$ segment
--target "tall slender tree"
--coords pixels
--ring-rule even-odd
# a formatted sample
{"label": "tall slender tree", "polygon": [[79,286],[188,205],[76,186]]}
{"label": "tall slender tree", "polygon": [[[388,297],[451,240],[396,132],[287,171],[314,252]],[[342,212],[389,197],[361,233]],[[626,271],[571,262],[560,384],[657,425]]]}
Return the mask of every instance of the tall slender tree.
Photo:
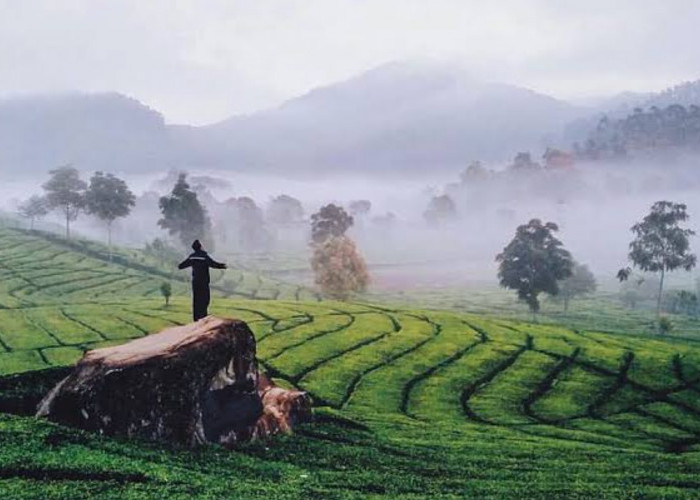
{"label": "tall slender tree", "polygon": [[135,196],[129,189],[125,181],[116,177],[111,174],[105,174],[101,172],[96,172],[90,180],[90,184],[85,194],[86,212],[95,216],[106,223],[108,235],[108,244],[110,261],[112,256],[112,228],[114,221],[118,218],[127,216],[135,205]]}
{"label": "tall slender tree", "polygon": [[[630,244],[629,259],[633,265],[643,271],[660,274],[656,309],[657,317],[660,316],[665,276],[667,272],[682,269],[689,271],[697,264],[697,256],[690,252],[690,238],[695,232],[682,226],[689,218],[686,204],[664,201],[658,201],[652,205],[649,214],[631,228],[635,238]],[[625,280],[631,275],[631,268],[620,269],[617,275],[621,282]]]}
{"label": "tall slender tree", "polygon": [[46,193],[47,206],[51,209],[59,210],[63,215],[65,219],[66,235],[66,239],[70,239],[70,222],[76,220],[80,212],[85,207],[85,192],[87,185],[80,177],[79,172],[73,167],[69,165],[65,165],[49,172],[52,177],[42,186]]}

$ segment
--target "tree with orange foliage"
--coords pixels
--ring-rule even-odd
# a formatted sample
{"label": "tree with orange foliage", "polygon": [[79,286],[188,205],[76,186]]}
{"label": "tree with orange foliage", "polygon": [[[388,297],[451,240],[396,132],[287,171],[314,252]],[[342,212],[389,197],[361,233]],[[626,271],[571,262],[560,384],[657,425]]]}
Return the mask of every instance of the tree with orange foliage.
{"label": "tree with orange foliage", "polygon": [[313,252],[311,259],[311,265],[315,275],[315,282],[324,294],[332,298],[342,300],[347,299],[351,294],[365,291],[370,279],[365,261],[359,253],[354,242],[344,233],[353,223],[352,217],[348,216],[344,209],[331,204],[321,208],[318,213],[312,215],[312,238],[311,245]]}
{"label": "tree with orange foliage", "polygon": [[344,300],[354,293],[365,291],[369,282],[369,276],[365,262],[351,239],[344,235],[330,237],[322,243],[313,245],[313,254],[311,260],[311,264],[315,274],[315,282],[321,289],[324,295],[335,299]]}

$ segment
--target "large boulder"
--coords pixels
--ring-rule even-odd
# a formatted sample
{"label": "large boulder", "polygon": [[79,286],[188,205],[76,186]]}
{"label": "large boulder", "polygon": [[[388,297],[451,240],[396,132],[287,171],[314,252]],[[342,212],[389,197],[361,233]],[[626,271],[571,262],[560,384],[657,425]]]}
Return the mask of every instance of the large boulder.
{"label": "large boulder", "polygon": [[57,384],[40,403],[37,416],[45,417],[55,422],[109,435],[179,443],[191,446],[207,442],[227,445],[290,430],[295,423],[309,418],[311,414],[311,400],[303,391],[290,391],[275,386],[267,376],[259,373],[256,361],[256,346],[253,333],[243,321],[209,316],[191,324],[173,328],[118,346],[99,349],[87,352],[70,375]]}

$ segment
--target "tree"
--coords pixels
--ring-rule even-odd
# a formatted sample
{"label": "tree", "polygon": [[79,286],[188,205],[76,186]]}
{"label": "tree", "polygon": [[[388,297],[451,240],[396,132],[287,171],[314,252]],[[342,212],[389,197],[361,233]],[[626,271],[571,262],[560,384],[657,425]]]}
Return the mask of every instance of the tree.
{"label": "tree", "polygon": [[454,220],[457,215],[456,207],[454,202],[446,193],[445,195],[435,196],[431,199],[427,208],[423,214],[424,217],[427,222],[432,225],[437,225],[443,222]]}
{"label": "tree", "polygon": [[495,259],[499,264],[498,278],[502,287],[517,291],[519,300],[524,301],[535,315],[539,310],[540,306],[538,298],[539,294],[544,292],[555,297],[559,292],[559,282],[572,275],[573,260],[571,255],[554,235],[558,230],[558,226],[550,222],[544,224],[538,219],[532,219],[528,224],[519,226],[513,239]]}
{"label": "tree", "polygon": [[153,257],[158,261],[161,267],[171,268],[181,260],[181,253],[167,242],[160,238],[156,238],[151,242],[145,244],[144,253]]}
{"label": "tree", "polygon": [[267,217],[268,221],[274,224],[290,224],[302,221],[304,214],[304,210],[301,202],[297,199],[285,194],[283,194],[271,199],[267,208]]}
{"label": "tree", "polygon": [[170,283],[168,282],[163,282],[160,287],[160,290],[161,294],[164,298],[165,302],[165,307],[169,307],[169,301],[172,294],[172,288]]}
{"label": "tree", "polygon": [[353,225],[354,219],[341,207],[331,203],[320,208],[319,211],[311,216],[312,234],[312,241],[316,243],[321,243],[333,236],[338,237],[344,235],[347,230]]}
{"label": "tree", "polygon": [[47,215],[49,211],[46,198],[38,195],[33,195],[18,206],[18,211],[21,216],[30,220],[30,229],[33,230],[35,221]]}
{"label": "tree", "polygon": [[[629,259],[634,266],[646,272],[659,273],[660,277],[657,295],[657,318],[660,315],[665,273],[678,269],[689,271],[696,265],[696,255],[690,253],[690,246],[689,237],[696,233],[692,230],[681,227],[681,223],[686,222],[689,218],[686,205],[667,201],[658,201],[652,205],[650,212],[642,221],[632,226],[631,230],[636,236],[630,245]],[[630,267],[619,271],[617,276],[620,281],[626,280],[631,272]]]}
{"label": "tree", "polygon": [[516,154],[516,155],[510,168],[515,171],[529,172],[533,171],[537,171],[541,169],[541,167],[538,163],[533,161],[530,152],[520,152]]}
{"label": "tree", "polygon": [[351,214],[354,217],[361,216],[359,217],[366,216],[371,210],[372,206],[371,201],[364,199],[359,200],[355,200],[350,202],[348,207]]}
{"label": "tree", "polygon": [[186,174],[180,174],[170,194],[159,199],[159,206],[163,217],[158,221],[158,225],[169,232],[170,236],[177,236],[184,246],[189,246],[195,239],[199,239],[208,244],[205,246],[212,247],[209,239],[211,227],[211,223],[206,211],[200,203],[195,192],[191,190],[186,180]]}
{"label": "tree", "polygon": [[90,184],[85,194],[86,212],[93,215],[106,223],[108,232],[108,243],[110,259],[111,259],[112,237],[112,226],[114,221],[118,218],[127,216],[135,205],[135,196],[129,189],[125,181],[116,177],[111,174],[106,175],[101,172],[96,172],[90,180]]}
{"label": "tree", "polygon": [[480,161],[473,161],[460,175],[460,180],[461,184],[465,185],[474,184],[482,181],[486,179],[491,175],[483,165]]}
{"label": "tree", "polygon": [[690,316],[698,316],[698,305],[699,307],[698,297],[694,292],[686,290],[678,290],[666,295],[664,299],[664,305],[663,309],[667,312],[675,314],[684,314]]}
{"label": "tree", "polygon": [[76,220],[81,210],[85,205],[85,191],[87,187],[86,183],[80,179],[79,172],[69,164],[50,171],[51,178],[42,186],[46,193],[47,207],[52,210],[60,210],[65,218],[66,224],[66,239],[70,239],[70,222]]}
{"label": "tree", "polygon": [[269,249],[272,239],[272,237],[266,227],[262,209],[256,203],[252,198],[244,196],[243,197],[227,199],[226,206],[229,210],[230,218],[234,225],[239,246],[245,251],[251,252]]}
{"label": "tree", "polygon": [[625,306],[631,309],[635,309],[640,302],[644,302],[656,299],[656,292],[658,288],[658,279],[652,276],[647,277],[634,275],[631,279],[627,279],[621,283],[619,295],[621,300]]}
{"label": "tree", "polygon": [[574,163],[574,158],[572,154],[555,148],[550,148],[548,147],[542,157],[545,162],[545,167],[549,169],[569,169],[573,167]]}
{"label": "tree", "polygon": [[659,333],[663,335],[668,334],[673,330],[674,326],[673,322],[669,318],[665,316],[661,316],[658,320],[658,329]]}
{"label": "tree", "polygon": [[346,236],[332,236],[320,243],[314,244],[311,262],[312,268],[315,274],[315,282],[321,289],[324,294],[334,299],[345,300],[350,294],[365,291],[369,281],[369,277],[366,264],[352,240]]}
{"label": "tree", "polygon": [[595,277],[586,265],[573,263],[572,274],[559,282],[559,294],[553,296],[555,301],[563,302],[565,312],[568,311],[568,307],[571,300],[576,297],[586,295],[592,293],[596,290],[597,286]]}

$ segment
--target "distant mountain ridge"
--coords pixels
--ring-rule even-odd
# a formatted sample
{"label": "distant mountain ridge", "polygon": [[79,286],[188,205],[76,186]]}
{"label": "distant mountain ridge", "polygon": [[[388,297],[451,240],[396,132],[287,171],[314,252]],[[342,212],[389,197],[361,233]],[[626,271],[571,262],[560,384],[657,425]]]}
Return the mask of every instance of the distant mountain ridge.
{"label": "distant mountain ridge", "polygon": [[633,112],[634,108],[638,107],[646,110],[652,106],[661,107],[666,107],[670,105],[677,104],[684,106],[696,105],[700,106],[700,80],[695,80],[678,84],[658,92],[625,92],[600,100],[594,107],[597,112],[606,114],[612,117],[622,117]]}
{"label": "distant mountain ridge", "polygon": [[243,117],[236,117],[199,130],[207,133],[208,147],[196,146],[195,151],[217,151],[221,156],[217,159],[205,156],[200,158],[203,163],[232,161],[255,168],[270,168],[276,170],[318,168],[322,170],[344,169],[358,171],[398,169],[399,171],[455,167],[475,159],[498,160],[512,157],[516,151],[542,145],[545,135],[556,131],[574,117],[580,115],[581,110],[569,104],[530,90],[504,84],[479,82],[459,71],[445,67],[393,63],[369,71],[355,78],[314,90],[277,108]]}
{"label": "distant mountain ridge", "polygon": [[[0,171],[43,172],[58,165],[72,163],[80,169],[125,172],[151,172],[173,168],[195,169],[201,167],[245,172],[320,173],[344,171],[392,173],[459,168],[472,160],[500,161],[512,158],[518,151],[539,150],[552,143],[568,123],[589,116],[593,111],[514,85],[480,82],[458,68],[436,64],[390,63],[347,80],[319,88],[270,109],[200,127],[166,124],[161,114],[134,99],[115,93],[87,94],[78,93],[45,97],[37,96],[0,100]],[[628,96],[628,102],[646,98],[646,102],[700,97],[700,82],[690,82],[658,94]]]}
{"label": "distant mountain ridge", "polygon": [[80,168],[112,170],[134,170],[134,165],[149,165],[153,167],[161,167],[167,163],[171,143],[168,129],[161,114],[132,98],[116,93],[99,93],[95,94],[72,93],[52,96],[30,96],[0,101],[0,170],[44,171],[62,164],[71,163]]}

